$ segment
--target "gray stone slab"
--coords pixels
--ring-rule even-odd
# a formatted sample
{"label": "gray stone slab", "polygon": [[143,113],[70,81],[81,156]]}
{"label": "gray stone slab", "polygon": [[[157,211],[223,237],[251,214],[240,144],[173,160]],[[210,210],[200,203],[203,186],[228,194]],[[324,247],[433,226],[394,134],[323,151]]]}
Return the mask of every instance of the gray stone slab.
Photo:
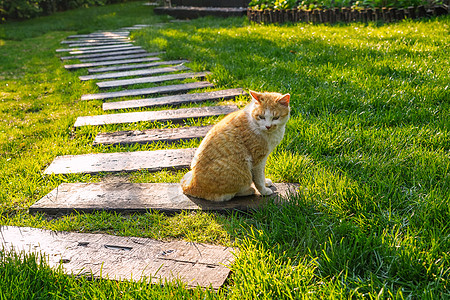
{"label": "gray stone slab", "polygon": [[223,99],[230,99],[240,95],[244,95],[246,94],[244,90],[240,88],[235,89],[231,89],[209,92],[175,95],[167,96],[156,98],[149,98],[123,101],[111,102],[103,103],[103,110],[107,111],[108,110],[126,109],[147,107],[170,106],[175,106],[190,103],[197,103],[205,101],[217,101]]}
{"label": "gray stone slab", "polygon": [[123,97],[142,96],[156,94],[176,93],[189,91],[189,90],[202,88],[213,87],[214,85],[206,81],[200,81],[202,82],[197,82],[181,84],[163,86],[159,86],[151,88],[144,88],[140,89],[126,90],[115,92],[110,92],[91,94],[86,94],[81,96],[81,100],[100,100],[116,98]]}
{"label": "gray stone slab", "polygon": [[188,149],[160,150],[154,151],[121,152],[117,153],[104,153],[77,155],[58,156],[43,173],[46,174],[72,174],[76,173],[93,174],[104,172],[128,172],[140,170],[147,170],[151,172],[160,171],[164,169],[175,170],[189,168],[195,149],[190,148]]}
{"label": "gray stone slab", "polygon": [[239,109],[234,105],[228,105],[226,106],[214,106],[202,107],[186,108],[173,110],[149,111],[125,113],[78,117],[73,127],[89,126],[87,125],[95,126],[111,124],[119,124],[141,122],[145,121],[152,122],[156,121],[161,122],[166,122],[170,121],[174,123],[181,123],[190,118],[194,119],[228,114]]}
{"label": "gray stone slab", "polygon": [[190,61],[186,60],[172,60],[170,61],[162,61],[149,63],[141,64],[128,64],[116,66],[107,67],[93,68],[88,69],[88,72],[91,73],[113,72],[138,69],[147,68],[165,65],[172,65],[186,63]]}
{"label": "gray stone slab", "polygon": [[101,46],[92,46],[83,47],[85,46],[78,47],[64,48],[60,49],[56,49],[56,52],[61,52],[80,51],[94,50],[107,49],[121,49],[133,46],[133,44],[131,43],[124,43],[122,44],[105,45]]}
{"label": "gray stone slab", "polygon": [[103,74],[79,76],[80,81],[92,80],[96,80],[109,79],[125,77],[140,76],[152,75],[157,74],[168,73],[182,71],[190,70],[188,67],[181,65],[177,66],[158,68],[154,68],[138,70],[131,71],[115,72]]}
{"label": "gray stone slab", "polygon": [[120,65],[125,64],[135,63],[148,62],[152,62],[160,60],[160,58],[158,57],[143,57],[145,58],[129,59],[112,59],[108,61],[94,62],[86,63],[74,64],[64,65],[64,68],[68,70],[73,70],[81,68],[97,67],[104,66]]}
{"label": "gray stone slab", "polygon": [[43,229],[24,227],[1,226],[0,249],[13,250],[17,253],[36,254],[44,256],[48,265],[52,268],[61,267],[65,274],[78,276],[82,275],[96,279],[100,278],[112,280],[120,280],[135,281],[144,280],[149,283],[162,284],[166,281],[170,282],[179,279],[190,287],[200,286],[207,289],[210,285],[217,290],[222,286],[229,274],[230,270],[229,266],[233,263],[236,250],[227,247],[180,241],[164,242],[146,238],[117,236],[95,233],[57,232]]}
{"label": "gray stone slab", "polygon": [[80,59],[81,62],[100,62],[109,61],[112,59],[118,60],[131,59],[143,58],[147,57],[156,56],[161,54],[164,52],[156,52],[152,53],[133,54],[129,55],[121,55],[104,57],[85,59]]}
{"label": "gray stone slab", "polygon": [[122,37],[127,36],[131,33],[128,31],[126,31],[122,30],[124,31],[112,32],[114,31],[106,32],[99,32],[97,33],[85,34],[71,35],[66,38],[70,39],[88,38],[95,37],[109,37],[107,38]]}
{"label": "gray stone slab", "polygon": [[88,49],[74,50],[69,52],[69,54],[75,55],[88,54],[105,53],[112,52],[123,52],[131,50],[143,50],[143,48],[139,46],[135,46],[132,45],[125,47],[120,47],[101,49]]}
{"label": "gray stone slab", "polygon": [[30,213],[45,213],[51,215],[78,212],[90,213],[96,211],[111,211],[123,213],[143,213],[150,210],[155,210],[167,213],[177,213],[183,211],[195,211],[199,210],[215,212],[246,211],[259,208],[266,204],[270,198],[280,203],[287,202],[289,196],[295,194],[298,189],[298,184],[288,183],[276,183],[271,188],[275,194],[264,197],[259,194],[248,196],[236,197],[226,202],[214,202],[185,195],[178,183],[131,183],[127,182],[105,183],[63,183],[30,207]]}
{"label": "gray stone slab", "polygon": [[94,140],[93,145],[106,145],[145,144],[157,142],[164,142],[168,144],[176,143],[182,141],[188,141],[194,139],[202,139],[213,126],[201,126],[195,127],[168,128],[162,129],[155,129],[139,131],[140,130],[99,133]]}
{"label": "gray stone slab", "polygon": [[203,78],[207,75],[212,74],[209,72],[192,72],[188,73],[184,73],[168,75],[157,76],[153,76],[137,78],[133,79],[115,80],[100,82],[96,83],[99,88],[107,88],[120,87],[137,84],[148,83],[158,83],[166,81],[179,80],[187,79],[192,78]]}
{"label": "gray stone slab", "polygon": [[61,60],[84,59],[88,59],[105,58],[107,57],[107,60],[111,60],[111,57],[118,56],[136,54],[147,53],[145,49],[139,48],[140,49],[129,50],[109,51],[101,53],[89,54],[83,54],[79,55],[67,56],[60,57]]}

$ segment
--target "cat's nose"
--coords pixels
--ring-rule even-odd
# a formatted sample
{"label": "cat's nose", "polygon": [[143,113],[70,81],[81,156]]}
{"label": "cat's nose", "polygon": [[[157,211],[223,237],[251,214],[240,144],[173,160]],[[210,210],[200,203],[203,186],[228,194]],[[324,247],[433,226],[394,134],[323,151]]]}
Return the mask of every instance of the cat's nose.
{"label": "cat's nose", "polygon": [[269,130],[272,126],[265,126],[267,130],[268,129]]}

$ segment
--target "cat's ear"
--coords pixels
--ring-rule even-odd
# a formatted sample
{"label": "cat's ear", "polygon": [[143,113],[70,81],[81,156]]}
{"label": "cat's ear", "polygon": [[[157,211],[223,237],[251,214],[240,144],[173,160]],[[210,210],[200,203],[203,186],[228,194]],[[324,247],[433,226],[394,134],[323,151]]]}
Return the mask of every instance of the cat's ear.
{"label": "cat's ear", "polygon": [[286,94],[281,97],[281,98],[277,100],[278,103],[284,106],[289,106],[290,96],[290,94]]}
{"label": "cat's ear", "polygon": [[251,90],[249,90],[249,92],[252,98],[259,104],[261,103],[261,98],[262,94]]}

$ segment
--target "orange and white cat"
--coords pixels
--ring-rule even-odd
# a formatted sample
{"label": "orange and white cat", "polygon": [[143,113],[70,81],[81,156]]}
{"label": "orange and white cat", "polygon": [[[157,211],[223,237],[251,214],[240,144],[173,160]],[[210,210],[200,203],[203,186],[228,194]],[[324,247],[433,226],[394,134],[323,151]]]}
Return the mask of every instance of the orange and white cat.
{"label": "orange and white cat", "polygon": [[262,195],[269,195],[273,193],[269,186],[273,185],[270,179],[265,179],[265,167],[268,156],[283,138],[286,124],[290,116],[289,94],[271,93],[267,92],[261,93],[250,91],[252,102],[243,109],[230,114],[223,119],[210,130],[198,148],[191,164],[191,170],[181,179],[181,186],[184,193],[191,196],[217,202],[229,200],[233,197],[251,195],[255,193],[252,182]]}

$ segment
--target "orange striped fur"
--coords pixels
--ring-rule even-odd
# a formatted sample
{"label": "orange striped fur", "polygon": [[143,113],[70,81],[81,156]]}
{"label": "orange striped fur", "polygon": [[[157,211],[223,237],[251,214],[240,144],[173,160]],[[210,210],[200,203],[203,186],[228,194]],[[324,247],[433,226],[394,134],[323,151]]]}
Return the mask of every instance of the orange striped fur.
{"label": "orange striped fur", "polygon": [[255,191],[252,182],[262,195],[268,195],[273,192],[268,186],[272,185],[271,181],[265,178],[264,170],[267,158],[270,153],[279,143],[283,137],[286,123],[289,118],[289,94],[269,93],[260,93],[249,91],[253,101],[242,110],[229,114],[209,131],[196,152],[191,165],[191,171],[184,176],[181,182],[183,192],[188,195],[212,201],[226,201],[236,196],[252,195]]}

